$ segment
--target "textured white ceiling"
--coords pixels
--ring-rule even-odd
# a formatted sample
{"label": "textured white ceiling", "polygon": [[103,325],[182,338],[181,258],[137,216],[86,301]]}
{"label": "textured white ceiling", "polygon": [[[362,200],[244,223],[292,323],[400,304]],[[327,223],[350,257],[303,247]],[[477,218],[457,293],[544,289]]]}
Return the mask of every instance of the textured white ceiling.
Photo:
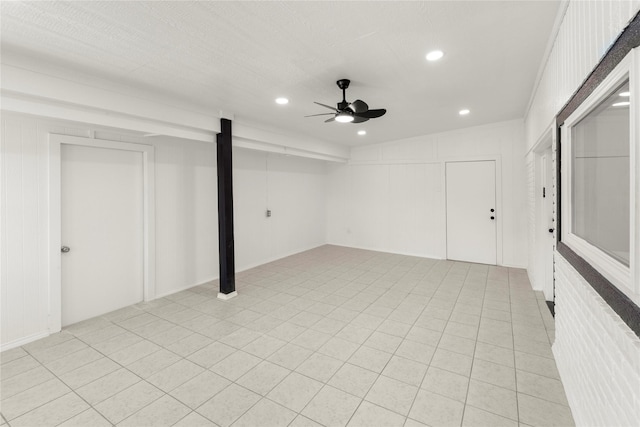
{"label": "textured white ceiling", "polygon": [[[149,2],[143,1],[37,2],[1,2],[3,63],[45,64],[50,73],[99,85],[115,84],[149,96],[172,100],[177,104],[210,113],[215,120],[220,110],[234,113],[237,121],[348,145],[379,142],[523,117],[558,8],[558,1],[523,1],[331,2],[327,1],[291,2]],[[312,101],[335,105],[342,97],[334,81],[342,77],[353,80],[347,95],[348,100],[363,99],[372,108],[388,108],[386,116],[360,124],[323,123],[324,117],[303,118],[307,115],[327,112]],[[426,62],[424,54],[435,48],[445,50],[445,57],[437,63]],[[280,95],[291,99],[287,106],[277,106],[273,100]],[[457,113],[462,107],[471,109],[471,115],[462,118]],[[356,136],[358,129],[367,129],[367,137]]]}

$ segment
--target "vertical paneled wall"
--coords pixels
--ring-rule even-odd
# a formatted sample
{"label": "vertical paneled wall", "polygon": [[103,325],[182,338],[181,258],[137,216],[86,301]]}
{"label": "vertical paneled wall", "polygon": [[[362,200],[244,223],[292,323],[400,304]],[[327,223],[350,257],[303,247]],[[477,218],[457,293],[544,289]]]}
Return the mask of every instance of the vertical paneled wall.
{"label": "vertical paneled wall", "polygon": [[640,9],[640,0],[631,0],[575,1],[570,1],[539,83],[533,96],[531,106],[525,117],[525,123],[527,142],[527,151],[549,127],[553,118],[587,77],[620,33]]}
{"label": "vertical paneled wall", "polygon": [[165,139],[145,139],[122,132],[106,131],[79,124],[75,125],[7,113],[2,114],[2,162],[1,257],[2,327],[1,344],[4,349],[48,334],[50,257],[49,244],[49,161],[48,134],[52,133],[98,139],[150,144],[156,146],[156,295],[161,296],[217,278],[217,221],[215,152],[213,144]]}
{"label": "vertical paneled wall", "polygon": [[[125,142],[149,144],[155,146],[156,214],[156,296],[162,296],[218,278],[216,152],[214,143],[197,142],[165,137],[144,138],[125,132],[93,128],[89,125],[75,125],[3,112],[0,154],[1,176],[1,233],[1,348],[8,348],[48,334],[49,293],[49,163],[48,134],[52,133]],[[325,244],[325,162],[297,157],[276,155],[236,148],[234,155],[234,180],[236,232],[236,269],[241,270],[317,246]],[[265,212],[269,207],[274,215],[266,219]]]}
{"label": "vertical paneled wall", "polygon": [[[1,128],[1,205],[0,246],[1,260],[1,343],[42,336],[47,330],[48,294],[47,286],[41,285],[48,282],[48,252],[46,235],[48,218],[47,213],[47,199],[48,166],[41,158],[46,157],[47,147],[42,142],[42,127],[33,120],[25,118],[12,120],[3,118]],[[59,127],[54,131],[75,133],[75,130]]]}
{"label": "vertical paneled wall", "polygon": [[329,175],[330,195],[328,199],[328,241],[335,244],[426,257],[443,258],[442,251],[444,232],[442,193],[442,168],[440,163],[425,163],[411,164],[371,164],[331,165]]}
{"label": "vertical paneled wall", "polygon": [[502,195],[502,205],[497,207],[502,229],[502,261],[504,265],[524,267],[527,263],[526,230],[526,189],[525,172],[521,166],[524,155],[523,121],[516,120],[382,144],[353,148],[351,162],[346,165],[331,165],[328,174],[327,229],[328,243],[435,258],[446,258],[446,216],[444,200],[444,162],[496,158],[503,176],[495,183]]}
{"label": "vertical paneled wall", "polygon": [[531,152],[525,158],[526,181],[527,187],[527,218],[528,254],[527,271],[533,289],[542,290],[543,273],[537,268],[540,264],[538,258],[537,241],[536,237],[537,231],[537,225],[536,196],[536,167],[535,169],[536,156]]}
{"label": "vertical paneled wall", "polygon": [[[555,255],[556,339],[553,349],[570,405],[577,425],[636,425],[640,414],[640,341],[581,276],[556,251]],[[626,1],[570,1],[538,86],[532,98],[532,105],[525,118],[527,149],[531,148],[548,128],[554,117],[586,78],[640,7],[640,0]],[[535,206],[529,206],[530,215]]]}
{"label": "vertical paneled wall", "polygon": [[321,245],[326,243],[326,162],[312,159],[264,153],[268,169],[268,182],[267,191],[269,208],[272,212],[269,223],[269,229],[271,234],[270,259],[276,259]]}
{"label": "vertical paneled wall", "polygon": [[217,178],[216,165],[216,152],[214,143],[180,141],[169,138],[161,138],[153,143],[156,153],[156,296],[163,296],[213,279],[218,277]]}
{"label": "vertical paneled wall", "polygon": [[[325,241],[326,166],[324,161],[236,148],[234,152],[234,215],[236,262],[236,270],[241,271],[277,259],[322,245]],[[271,216],[267,217],[266,210],[271,210]]]}

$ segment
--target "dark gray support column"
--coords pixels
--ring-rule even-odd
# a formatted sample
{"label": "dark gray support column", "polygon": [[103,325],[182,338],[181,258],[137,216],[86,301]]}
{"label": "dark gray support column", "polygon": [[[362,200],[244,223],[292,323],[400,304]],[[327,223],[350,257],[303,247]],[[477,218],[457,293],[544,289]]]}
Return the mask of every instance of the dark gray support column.
{"label": "dark gray support column", "polygon": [[219,253],[219,264],[220,282],[218,298],[225,300],[229,299],[237,295],[235,288],[234,234],[233,215],[232,151],[232,121],[224,118],[221,121],[221,131],[217,136],[217,163],[218,197]]}

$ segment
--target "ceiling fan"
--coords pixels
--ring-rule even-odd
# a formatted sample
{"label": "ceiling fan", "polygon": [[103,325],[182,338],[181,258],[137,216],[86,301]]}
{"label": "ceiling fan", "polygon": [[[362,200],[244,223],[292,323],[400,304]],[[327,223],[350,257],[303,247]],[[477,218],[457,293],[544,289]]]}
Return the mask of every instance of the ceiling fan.
{"label": "ceiling fan", "polygon": [[317,102],[313,102],[316,104],[325,107],[334,111],[335,112],[310,115],[304,117],[309,117],[327,115],[331,115],[335,116],[325,120],[325,123],[335,121],[343,123],[361,123],[369,120],[370,119],[380,117],[386,113],[386,109],[376,109],[370,110],[367,104],[361,100],[357,100],[351,103],[346,101],[346,90],[349,86],[351,80],[345,79],[341,79],[336,82],[338,86],[343,92],[343,100],[337,103],[337,108]]}

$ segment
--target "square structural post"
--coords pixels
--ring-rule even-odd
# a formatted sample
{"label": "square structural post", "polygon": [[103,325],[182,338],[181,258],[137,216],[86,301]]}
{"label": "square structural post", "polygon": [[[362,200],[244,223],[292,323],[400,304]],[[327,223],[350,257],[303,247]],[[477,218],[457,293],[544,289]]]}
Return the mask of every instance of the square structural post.
{"label": "square structural post", "polygon": [[234,230],[233,217],[232,146],[232,120],[221,118],[221,131],[217,136],[217,169],[218,191],[219,267],[219,288],[218,299],[227,300],[237,295],[235,288]]}

